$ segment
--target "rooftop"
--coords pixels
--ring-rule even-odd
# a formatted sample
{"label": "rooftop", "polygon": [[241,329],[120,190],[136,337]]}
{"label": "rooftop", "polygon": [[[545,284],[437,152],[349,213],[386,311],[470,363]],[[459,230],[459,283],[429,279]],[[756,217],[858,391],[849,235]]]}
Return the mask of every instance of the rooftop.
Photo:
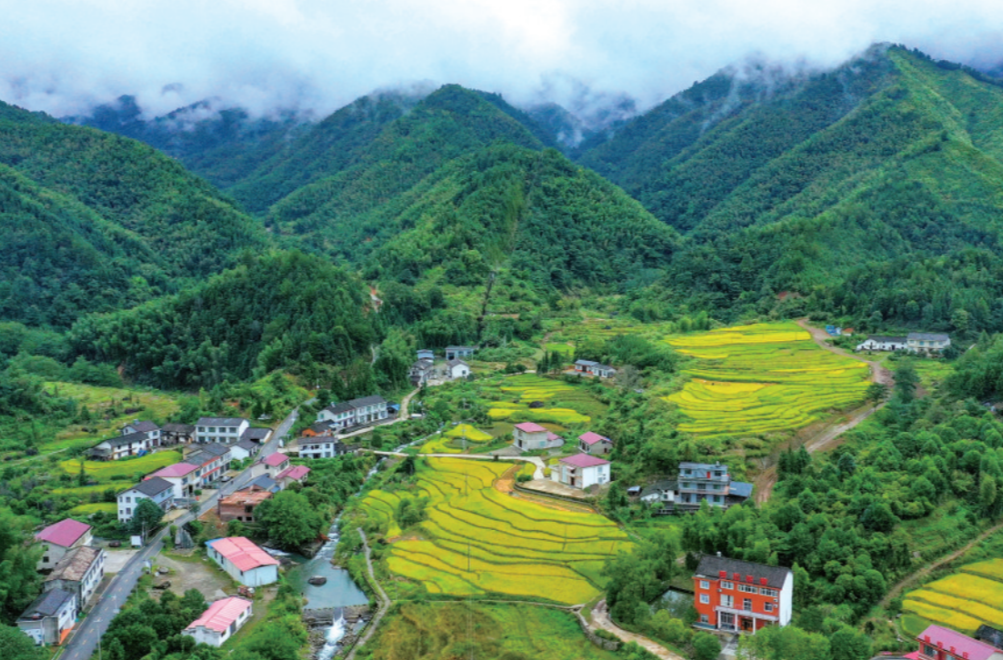
{"label": "rooftop", "polygon": [[150,479],[154,477],[171,478],[176,478],[183,477],[197,470],[198,466],[183,462],[171,465],[161,469],[149,475],[146,479]]}
{"label": "rooftop", "polygon": [[348,402],[351,405],[356,408],[384,403],[385,405],[386,401],[383,397],[376,395],[353,399]]}
{"label": "rooftop", "polygon": [[450,368],[461,365],[465,366],[469,366],[465,361],[458,359],[454,359],[452,360],[448,360],[447,363]]}
{"label": "rooftop", "polygon": [[939,625],[930,625],[917,637],[921,641],[936,646],[940,645],[945,650],[950,650],[951,655],[969,660],[988,660],[993,654],[998,652],[995,647]]}
{"label": "rooftop", "polygon": [[868,340],[874,341],[880,343],[906,343],[906,337],[898,336],[883,336],[871,335],[873,336],[868,336]]}
{"label": "rooftop", "polygon": [[255,440],[264,441],[272,432],[272,430],[267,428],[248,428],[242,433],[241,438],[243,440]]}
{"label": "rooftop", "polygon": [[251,570],[262,566],[279,565],[278,561],[245,537],[229,537],[208,541],[207,545],[212,548],[242,571]]}
{"label": "rooftop", "polygon": [[251,601],[238,597],[230,597],[213,602],[209,607],[199,618],[186,627],[186,631],[199,627],[204,627],[222,633],[238,620],[241,614],[252,607]]}
{"label": "rooftop", "polygon": [[678,465],[680,470],[687,469],[701,471],[723,470],[728,473],[728,468],[726,465],[719,463],[712,464],[691,462],[682,462]]}
{"label": "rooftop", "polygon": [[252,487],[274,492],[279,489],[278,484],[270,477],[266,475],[262,475],[250,483],[248,487]]}
{"label": "rooftop", "polygon": [[125,434],[102,440],[99,444],[108,444],[114,447],[144,442],[148,440],[147,434],[140,432],[134,432],[132,433]]}
{"label": "rooftop", "polygon": [[447,351],[452,350],[475,350],[478,348],[475,346],[447,346],[446,349]]}
{"label": "rooftop", "polygon": [[126,492],[134,490],[151,497],[173,488],[172,483],[158,476],[154,476],[144,480],[122,492]]}
{"label": "rooftop", "polygon": [[230,495],[225,497],[220,500],[220,505],[240,505],[247,504],[256,505],[272,497],[273,493],[269,491],[254,491],[245,489],[236,492]]}
{"label": "rooftop", "polygon": [[534,433],[547,432],[546,428],[538,424],[531,422],[524,422],[516,425],[515,424],[515,428],[527,433]]}
{"label": "rooftop", "polygon": [[300,465],[295,466],[291,466],[276,475],[276,479],[283,479],[287,478],[299,481],[308,475],[310,471],[310,468]]}
{"label": "rooftop", "polygon": [[87,524],[68,518],[67,518],[45,528],[35,535],[36,540],[46,542],[63,547],[70,547],[91,530],[91,526]]}
{"label": "rooftop", "polygon": [[339,402],[341,403],[332,404],[324,409],[334,414],[338,414],[354,410],[354,406],[349,403],[345,402]]}
{"label": "rooftop", "polygon": [[249,423],[248,420],[241,418],[228,418],[206,417],[201,417],[196,423],[197,426],[225,426],[230,427],[235,426],[239,426],[244,423]]}
{"label": "rooftop", "polygon": [[160,427],[151,421],[145,421],[137,420],[130,424],[126,425],[126,427],[131,427],[137,432],[141,432],[145,433],[160,430]]}
{"label": "rooftop", "polygon": [[599,365],[599,363],[594,361],[586,360],[576,360],[575,364],[577,365],[586,366],[595,366]]}
{"label": "rooftop", "polygon": [[949,335],[940,333],[922,333],[914,332],[907,335],[907,340],[930,341],[945,341],[949,340]]}
{"label": "rooftop", "polygon": [[587,454],[578,454],[561,459],[560,462],[576,467],[584,468],[610,464],[608,461],[598,457]]}
{"label": "rooftop", "polygon": [[609,438],[590,431],[589,431],[579,436],[579,440],[591,446],[599,442],[612,442]]}
{"label": "rooftop", "polygon": [[195,426],[193,425],[172,423],[166,423],[162,428],[163,431],[174,433],[184,433],[189,434],[195,432]]}
{"label": "rooftop", "polygon": [[51,573],[45,578],[45,582],[57,580],[82,581],[88,570],[100,557],[102,550],[91,546],[81,546],[70,551],[58,562]]}
{"label": "rooftop", "polygon": [[72,593],[59,589],[54,589],[40,595],[22,614],[20,620],[29,620],[35,618],[48,617],[56,615],[68,600],[74,598]]}
{"label": "rooftop", "polygon": [[287,456],[283,454],[276,452],[265,457],[262,461],[265,464],[272,467],[278,467],[289,460]]}
{"label": "rooftop", "polygon": [[259,446],[257,443],[249,439],[245,439],[237,443],[235,447],[242,449],[246,451],[251,452],[255,451]]}
{"label": "rooftop", "polygon": [[753,484],[747,482],[731,481],[729,487],[729,495],[748,498],[751,497],[753,489]]}
{"label": "rooftop", "polygon": [[[712,555],[705,555],[701,559],[696,571],[697,576],[711,577],[719,580],[721,571],[726,573],[727,577],[736,581],[746,582],[748,577],[752,577],[752,583],[761,584],[761,579],[765,577],[767,586],[778,589],[782,588],[787,577],[791,573],[790,569],[784,567],[770,566],[762,564]],[[735,578],[736,573],[739,577]]]}

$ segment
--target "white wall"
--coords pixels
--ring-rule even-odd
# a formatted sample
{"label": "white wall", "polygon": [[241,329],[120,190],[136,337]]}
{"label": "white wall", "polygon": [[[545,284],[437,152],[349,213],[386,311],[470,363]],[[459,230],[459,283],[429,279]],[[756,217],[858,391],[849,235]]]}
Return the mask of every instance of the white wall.
{"label": "white wall", "polygon": [[780,592],[780,600],[779,625],[784,626],[790,622],[792,617],[793,589],[793,584],[794,580],[792,572],[788,572],[783,587]]}

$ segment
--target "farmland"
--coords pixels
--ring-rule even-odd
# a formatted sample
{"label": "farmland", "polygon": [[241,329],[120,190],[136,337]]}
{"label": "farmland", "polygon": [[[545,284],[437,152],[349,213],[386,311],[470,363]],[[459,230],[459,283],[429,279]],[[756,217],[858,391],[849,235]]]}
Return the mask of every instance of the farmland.
{"label": "farmland", "polygon": [[993,559],[963,566],[959,572],[928,584],[921,588],[906,594],[903,603],[903,611],[931,622],[946,625],[970,635],[981,625],[986,624],[999,629],[1003,626],[1003,559]]}
{"label": "farmland", "polygon": [[[361,503],[367,517],[378,521],[386,538],[392,541],[385,563],[390,573],[417,582],[426,593],[454,596],[494,595],[574,604],[587,602],[599,594],[601,565],[607,556],[632,547],[625,533],[608,520],[595,514],[567,511],[515,498],[492,487],[495,480],[514,467],[510,464],[446,458],[430,458],[420,462],[415,478],[408,490],[370,492]],[[404,535],[394,515],[402,499],[428,497],[427,518]],[[388,590],[402,588],[396,580],[388,585]]]}
{"label": "farmland", "polygon": [[868,385],[869,370],[866,364],[825,350],[816,344],[809,334],[793,323],[771,323],[732,327],[696,334],[671,336],[663,340],[679,352],[695,359],[683,369],[690,378],[681,390],[664,398],[677,405],[687,419],[679,425],[679,429],[703,438],[752,436],[792,431],[813,423],[825,412],[848,408],[861,402]]}
{"label": "farmland", "polygon": [[420,453],[462,453],[465,439],[468,451],[477,451],[478,446],[493,440],[493,436],[468,424],[464,423],[456,426],[432,440],[424,444],[420,449]]}
{"label": "farmland", "polygon": [[[132,479],[140,475],[144,475],[182,460],[181,451],[162,451],[149,455],[115,461],[83,461],[83,468],[89,480],[104,483],[119,479]],[[76,475],[80,472],[81,461],[72,459],[59,462],[60,467],[69,474]]]}

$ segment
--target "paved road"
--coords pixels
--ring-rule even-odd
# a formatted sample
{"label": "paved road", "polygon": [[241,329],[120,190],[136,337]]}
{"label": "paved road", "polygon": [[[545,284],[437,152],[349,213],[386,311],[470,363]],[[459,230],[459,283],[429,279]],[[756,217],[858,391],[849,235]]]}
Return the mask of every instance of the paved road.
{"label": "paved road", "polygon": [[[123,605],[143,573],[144,563],[162,550],[164,538],[169,530],[165,528],[152,538],[146,547],[136,554],[112,580],[94,607],[65,645],[61,660],[89,660],[97,649],[98,640],[105,632],[111,620]],[[203,502],[199,510],[199,516],[214,507],[219,496],[233,493],[251,480],[250,467]],[[289,432],[297,418],[298,410],[294,409],[276,430],[261,451],[261,455],[272,453],[278,448],[279,440]],[[173,523],[180,526],[193,519],[192,513],[187,513]]]}

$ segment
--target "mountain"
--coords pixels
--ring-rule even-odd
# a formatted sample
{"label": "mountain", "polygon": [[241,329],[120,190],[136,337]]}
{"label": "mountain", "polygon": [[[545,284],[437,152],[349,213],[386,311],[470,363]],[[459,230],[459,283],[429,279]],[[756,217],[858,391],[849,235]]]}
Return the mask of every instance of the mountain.
{"label": "mountain", "polygon": [[1003,329],[1002,289],[990,275],[1000,270],[1003,192],[1003,90],[989,77],[897,47],[876,47],[833,71],[791,74],[763,67],[718,73],[626,125],[611,140],[584,153],[579,160],[624,187],[659,219],[676,228],[685,236],[661,289],[663,298],[704,306],[724,317],[770,308],[783,291],[793,307],[845,315],[848,319],[968,331],[977,328]]}
{"label": "mountain", "polygon": [[84,127],[68,126],[45,115],[0,103],[0,245],[0,314],[2,318],[37,325],[69,326],[81,313],[116,309],[136,304],[233,265],[242,249],[261,250],[269,242],[260,225],[237,209],[208,184],[165,155],[136,141]]}
{"label": "mountain", "polygon": [[292,140],[306,131],[312,124],[308,117],[292,111],[280,111],[273,117],[251,118],[245,108],[222,106],[218,100],[205,100],[152,119],[144,119],[134,96],[122,96],[113,103],[97,106],[88,115],[63,118],[64,122],[94,128],[139,140],[180,161],[186,168],[221,188],[226,188],[246,177],[264,162],[279,152]]}

